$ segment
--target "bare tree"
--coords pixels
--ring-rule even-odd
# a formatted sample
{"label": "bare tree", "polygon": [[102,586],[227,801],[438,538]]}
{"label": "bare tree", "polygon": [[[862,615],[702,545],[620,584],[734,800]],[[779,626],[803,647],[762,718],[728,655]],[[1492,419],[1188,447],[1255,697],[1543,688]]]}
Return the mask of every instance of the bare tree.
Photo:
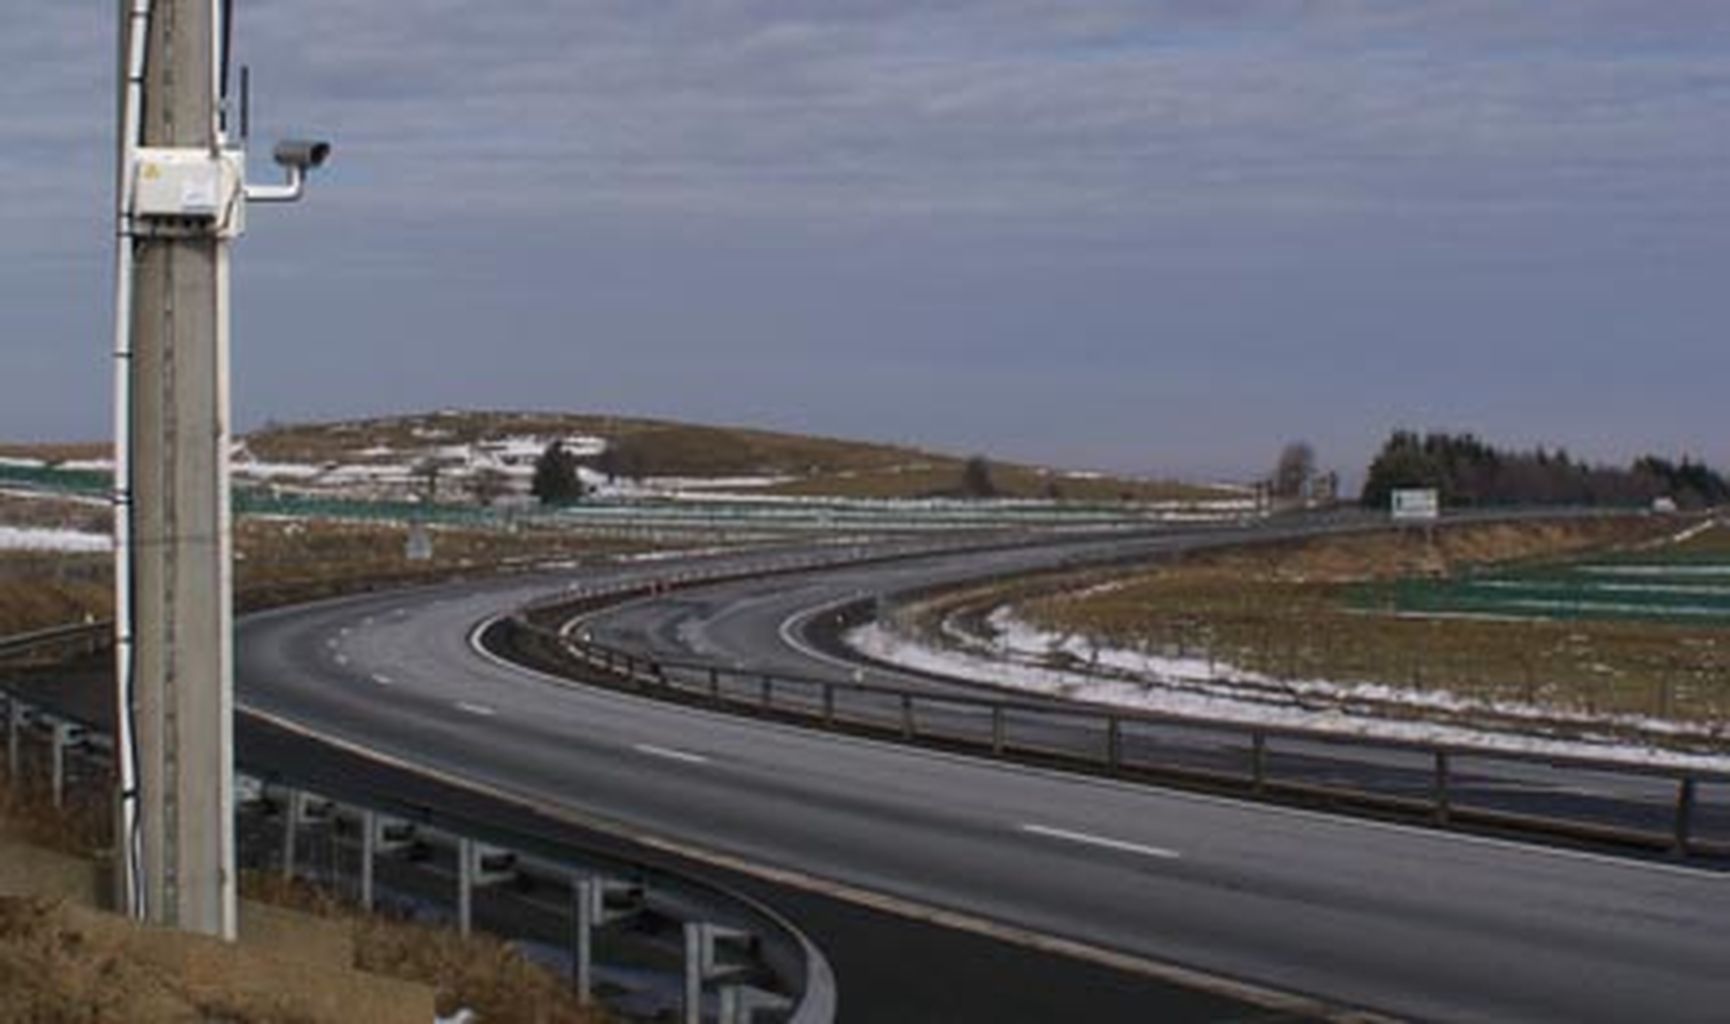
{"label": "bare tree", "polygon": [[997,488],[992,478],[990,464],[983,455],[975,455],[967,460],[963,468],[961,489],[964,497],[987,498],[997,496]]}
{"label": "bare tree", "polygon": [[1272,492],[1276,497],[1291,498],[1301,497],[1307,484],[1315,472],[1315,455],[1313,447],[1307,441],[1296,441],[1286,444],[1281,450],[1271,481]]}
{"label": "bare tree", "polygon": [[511,480],[508,474],[498,468],[487,466],[477,470],[467,484],[468,493],[483,507],[490,507],[499,499],[509,495],[513,489]]}

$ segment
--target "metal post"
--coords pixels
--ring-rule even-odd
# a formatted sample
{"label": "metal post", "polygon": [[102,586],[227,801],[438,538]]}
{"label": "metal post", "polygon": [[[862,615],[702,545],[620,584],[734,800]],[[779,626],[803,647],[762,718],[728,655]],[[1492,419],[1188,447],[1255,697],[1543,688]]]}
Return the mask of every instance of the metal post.
{"label": "metal post", "polygon": [[999,704],[994,704],[991,709],[992,715],[992,751],[994,755],[1002,756],[1005,749],[1005,740],[1006,728],[1004,708]]}
{"label": "metal post", "polygon": [[1110,769],[1115,771],[1121,768],[1122,758],[1122,738],[1121,721],[1118,716],[1113,715],[1108,717],[1107,725],[1106,752],[1107,764]]}
{"label": "metal post", "polygon": [[576,996],[580,1005],[588,1005],[592,998],[592,935],[595,924],[595,905],[599,898],[600,891],[595,882],[589,879],[579,879],[573,882],[573,915],[574,923],[573,946],[573,980]]}
{"label": "metal post", "polygon": [[913,708],[913,694],[904,692],[901,696],[902,724],[902,739],[911,741],[915,735],[915,726]]}
{"label": "metal post", "polygon": [[475,853],[473,841],[467,838],[459,838],[457,845],[458,871],[458,926],[460,935],[466,938],[470,935],[472,926],[472,896]]}
{"label": "metal post", "polygon": [[766,673],[761,676],[760,683],[760,702],[762,707],[767,708],[771,707],[773,703],[773,677]]}
{"label": "metal post", "polygon": [[[117,414],[129,479],[116,480],[118,494],[127,496],[130,544],[115,555],[128,563],[133,615],[130,621],[129,690],[117,695],[117,712],[136,724],[140,905],[150,923],[234,939],[237,923],[233,819],[231,593],[228,451],[229,445],[229,243],[212,229],[120,238],[132,258],[127,403]],[[216,152],[223,145],[216,119],[217,6],[214,0],[152,0],[144,51],[141,134],[143,144]],[[123,6],[123,40],[142,23]],[[131,169],[122,165],[119,186],[125,194]]]}
{"label": "metal post", "polygon": [[1265,793],[1266,783],[1266,734],[1259,730],[1252,733],[1251,765],[1252,777],[1252,790],[1259,795]]}
{"label": "metal post", "polygon": [[835,688],[832,683],[824,682],[822,694],[823,708],[823,720],[826,727],[832,728],[835,723]]}
{"label": "metal post", "polygon": [[687,922],[684,926],[684,956],[682,1014],[681,1019],[684,1024],[700,1024],[702,976],[702,937],[700,924]]}
{"label": "metal post", "polygon": [[1674,831],[1675,840],[1673,850],[1674,855],[1681,858],[1687,857],[1690,851],[1691,827],[1697,787],[1696,779],[1690,775],[1679,780]]}
{"label": "metal post", "polygon": [[1434,756],[1435,770],[1434,786],[1435,816],[1437,823],[1446,825],[1449,821],[1451,811],[1450,790],[1450,759],[1447,750],[1437,749]]}
{"label": "metal post", "polygon": [[720,689],[719,672],[718,668],[714,666],[708,667],[708,674],[709,696],[712,701],[719,703],[720,697]]}
{"label": "metal post", "polygon": [[361,843],[360,886],[360,902],[362,911],[370,913],[373,909],[375,900],[375,864],[377,833],[378,824],[376,812],[364,809],[361,814],[362,839]]}
{"label": "metal post", "polygon": [[52,791],[52,805],[57,809],[64,807],[65,771],[65,753],[71,726],[65,723],[55,722],[52,729],[51,771]]}
{"label": "metal post", "polygon": [[19,784],[21,777],[21,735],[25,712],[25,706],[17,697],[10,697],[8,701],[7,728],[7,749],[8,781],[15,786]]}
{"label": "metal post", "polygon": [[284,808],[283,843],[281,861],[282,878],[286,881],[294,879],[297,848],[297,832],[302,794],[297,790],[288,790]]}

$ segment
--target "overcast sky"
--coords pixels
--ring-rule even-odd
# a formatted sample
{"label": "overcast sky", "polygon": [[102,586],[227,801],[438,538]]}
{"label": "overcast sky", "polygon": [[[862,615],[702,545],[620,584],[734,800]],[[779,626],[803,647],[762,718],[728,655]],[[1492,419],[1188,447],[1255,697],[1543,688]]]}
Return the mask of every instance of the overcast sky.
{"label": "overcast sky", "polygon": [[[1066,464],[1205,477],[1263,472],[1287,438],[1313,440],[1322,463],[1355,474],[1391,427],[1472,429],[1506,444],[1550,443],[1615,461],[1648,449],[1730,463],[1725,403],[1730,359],[1730,4],[1720,0],[1359,0],[823,0],[819,2],[238,0],[239,57],[254,67],[256,151],[287,133],[328,134],[337,154],[301,207],[256,209],[235,261],[236,414],[241,424],[450,406],[608,411],[859,436]],[[1,38],[0,345],[0,438],[95,438],[107,433],[115,4],[11,0]]]}

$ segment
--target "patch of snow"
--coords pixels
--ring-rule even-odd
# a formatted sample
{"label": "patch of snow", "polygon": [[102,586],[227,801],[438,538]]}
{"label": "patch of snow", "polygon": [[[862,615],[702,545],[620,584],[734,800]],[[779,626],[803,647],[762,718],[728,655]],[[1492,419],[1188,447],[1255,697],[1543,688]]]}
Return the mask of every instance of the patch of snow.
{"label": "patch of snow", "polygon": [[1581,566],[1578,571],[1595,575],[1640,577],[1645,576],[1702,576],[1706,577],[1721,576],[1730,576],[1730,564],[1719,563],[1715,564],[1661,564],[1639,565],[1591,565]]}
{"label": "patch of snow", "polygon": [[26,527],[0,526],[0,550],[56,551],[63,552],[104,552],[112,549],[112,538],[104,534],[95,534],[72,530]]}
{"label": "patch of snow", "polygon": [[299,463],[275,463],[248,460],[234,462],[231,467],[234,475],[264,479],[310,479],[318,476],[324,472],[323,467]]}
{"label": "patch of snow", "polygon": [[43,468],[46,464],[44,460],[33,458],[6,456],[0,456],[0,465],[24,468]]}

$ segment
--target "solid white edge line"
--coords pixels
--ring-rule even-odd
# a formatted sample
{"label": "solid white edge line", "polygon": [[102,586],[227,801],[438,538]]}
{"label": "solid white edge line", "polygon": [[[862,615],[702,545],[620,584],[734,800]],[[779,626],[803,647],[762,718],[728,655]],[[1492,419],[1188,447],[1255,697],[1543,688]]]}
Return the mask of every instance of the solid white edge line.
{"label": "solid white edge line", "polygon": [[701,765],[710,763],[711,759],[706,756],[671,748],[648,744],[633,744],[632,749],[639,753],[650,756],[685,763]]}
{"label": "solid white edge line", "polygon": [[787,647],[808,658],[853,673],[869,671],[869,667],[861,663],[837,657],[816,649],[803,641],[798,634],[806,622],[867,596],[862,593],[828,602],[796,612],[782,621],[777,630],[778,636]]}
{"label": "solid white edge line", "polygon": [[1025,833],[1123,852],[1132,853],[1159,859],[1179,859],[1183,856],[1175,850],[1055,827],[1028,823],[1019,825],[1019,830]]}

